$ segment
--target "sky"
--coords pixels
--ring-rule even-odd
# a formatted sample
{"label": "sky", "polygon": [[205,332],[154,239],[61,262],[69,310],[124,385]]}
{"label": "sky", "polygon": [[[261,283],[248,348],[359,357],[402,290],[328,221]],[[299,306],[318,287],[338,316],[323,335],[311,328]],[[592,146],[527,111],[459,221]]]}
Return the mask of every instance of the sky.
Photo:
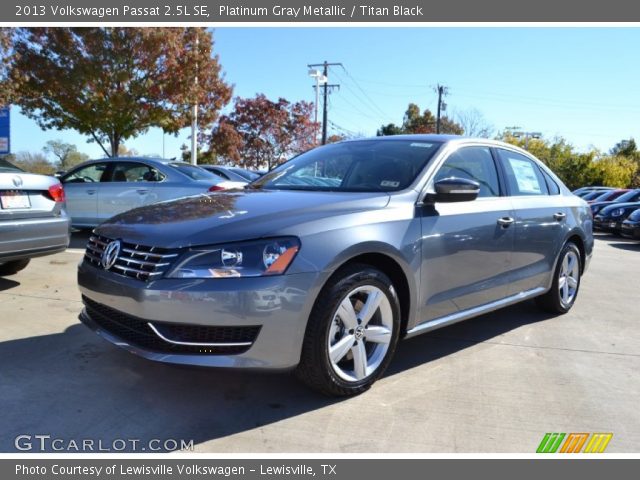
{"label": "sky", "polygon": [[[392,122],[399,125],[409,102],[436,112],[437,105],[436,84],[448,86],[447,115],[476,108],[497,131],[517,125],[521,130],[540,132],[546,137],[563,136],[580,151],[595,147],[606,152],[621,139],[640,136],[640,63],[638,55],[640,28],[612,28],[468,27],[370,28],[227,27],[214,29],[214,52],[219,55],[226,80],[234,86],[234,96],[248,97],[261,92],[273,99],[283,97],[291,101],[314,101],[314,81],[308,75],[307,63],[342,62],[344,67],[331,67],[328,82],[342,86],[329,97],[329,132],[372,137],[380,126]],[[12,151],[40,151],[48,140],[57,139],[76,144],[79,150],[95,158],[103,156],[100,148],[73,131],[44,131],[13,107],[12,112]],[[146,155],[163,155],[163,135],[159,129],[151,129],[147,133],[125,142],[126,146]],[[176,137],[169,135],[164,136],[164,155],[168,158],[180,155],[180,145],[188,143],[189,130],[184,130]]]}

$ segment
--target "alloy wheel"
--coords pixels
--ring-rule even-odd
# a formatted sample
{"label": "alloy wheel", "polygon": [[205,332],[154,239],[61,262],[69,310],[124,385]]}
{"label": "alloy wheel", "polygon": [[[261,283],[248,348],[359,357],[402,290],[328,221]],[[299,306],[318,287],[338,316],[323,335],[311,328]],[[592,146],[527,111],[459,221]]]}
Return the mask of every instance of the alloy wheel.
{"label": "alloy wheel", "polygon": [[579,285],[580,274],[579,269],[579,259],[575,252],[571,251],[568,251],[562,261],[561,270],[560,268],[558,285],[561,301],[564,306],[570,306],[574,299]]}
{"label": "alloy wheel", "polygon": [[393,331],[393,311],[387,295],[378,287],[371,285],[364,285],[351,290],[343,299],[336,310],[330,325],[327,346],[330,363],[336,374],[344,380],[352,382],[363,380],[374,372],[383,361],[391,343]]}

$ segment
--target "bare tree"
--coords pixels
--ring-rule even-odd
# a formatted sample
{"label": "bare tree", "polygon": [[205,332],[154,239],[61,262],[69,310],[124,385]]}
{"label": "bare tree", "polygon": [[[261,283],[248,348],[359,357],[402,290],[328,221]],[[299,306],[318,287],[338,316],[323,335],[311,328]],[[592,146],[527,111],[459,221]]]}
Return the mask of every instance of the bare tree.
{"label": "bare tree", "polygon": [[495,130],[494,126],[488,122],[482,113],[478,109],[472,108],[471,109],[456,111],[454,117],[457,123],[462,126],[465,135],[471,137],[489,138],[492,137]]}

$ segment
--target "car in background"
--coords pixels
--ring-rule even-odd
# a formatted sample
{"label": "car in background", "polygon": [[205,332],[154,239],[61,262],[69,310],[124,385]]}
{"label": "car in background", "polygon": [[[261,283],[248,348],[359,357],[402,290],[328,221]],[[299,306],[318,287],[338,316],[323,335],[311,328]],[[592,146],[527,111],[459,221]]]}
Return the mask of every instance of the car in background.
{"label": "car in background", "polygon": [[573,194],[582,197],[589,193],[597,191],[601,191],[603,192],[607,190],[613,190],[613,188],[611,187],[597,186],[585,186],[587,187],[582,187],[572,191]]}
{"label": "car in background", "polygon": [[230,181],[243,182],[250,182],[259,178],[261,175],[257,173],[237,167],[231,167],[216,165],[202,164],[201,167]]}
{"label": "car in background", "polygon": [[593,215],[597,214],[601,209],[612,204],[617,203],[622,203],[640,201],[640,189],[633,189],[635,190],[630,190],[623,194],[613,200],[605,201],[595,201],[589,204]]}
{"label": "car in background", "polygon": [[640,207],[640,201],[636,202],[616,203],[603,208],[596,216],[595,214],[593,224],[594,229],[612,233],[620,235],[622,223],[632,212]]}
{"label": "car in background", "polygon": [[152,158],[122,157],[93,160],[80,164],[63,175],[60,179],[65,188],[67,199],[67,210],[74,228],[94,227],[105,220],[128,210],[158,202],[176,199],[187,196],[244,187],[245,182],[231,182],[200,167],[188,163]]}
{"label": "car in background", "polygon": [[215,367],[285,370],[295,368],[298,377],[325,394],[345,396],[363,392],[384,373],[401,338],[414,336],[532,298],[544,309],[561,315],[574,306],[593,249],[592,216],[586,203],[572,194],[544,164],[524,150],[502,142],[443,135],[399,135],[341,142],[319,147],[298,156],[240,190],[186,198],[144,207],[117,216],[95,228],[78,269],[78,282],[85,307],[79,318],[89,327],[114,344],[146,358],[164,362]]}
{"label": "car in background", "polygon": [[640,208],[633,211],[622,223],[620,234],[624,237],[640,240]]}
{"label": "car in background", "polygon": [[13,274],[25,268],[33,257],[57,253],[65,250],[69,243],[70,220],[65,209],[65,195],[63,187],[57,179],[49,176],[26,173],[0,157],[0,276]]}
{"label": "car in background", "polygon": [[595,196],[588,195],[582,198],[586,201],[591,204],[592,203],[606,201],[612,201],[629,191],[629,189],[613,189],[615,190],[603,191],[605,192],[597,191],[593,192]]}

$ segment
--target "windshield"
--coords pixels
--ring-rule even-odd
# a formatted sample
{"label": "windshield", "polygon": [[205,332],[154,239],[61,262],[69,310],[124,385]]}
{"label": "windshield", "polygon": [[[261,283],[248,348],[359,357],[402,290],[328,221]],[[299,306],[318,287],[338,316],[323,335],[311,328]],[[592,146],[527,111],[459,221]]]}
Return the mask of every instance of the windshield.
{"label": "windshield", "polygon": [[239,175],[249,181],[252,181],[260,177],[260,175],[256,173],[246,170],[239,168],[229,168],[229,170]]}
{"label": "windshield", "polygon": [[266,174],[251,184],[252,188],[298,190],[381,192],[397,191],[408,188],[441,146],[440,142],[397,140],[367,140],[341,143],[314,149],[295,158]]}
{"label": "windshield", "polygon": [[215,184],[220,182],[224,180],[219,176],[207,170],[198,166],[192,165],[185,163],[169,163],[168,165],[172,167],[181,173],[187,176],[193,180],[199,181],[201,180],[206,181],[215,182]]}
{"label": "windshield", "polygon": [[6,160],[2,158],[0,158],[0,172],[21,172],[23,171]]}

